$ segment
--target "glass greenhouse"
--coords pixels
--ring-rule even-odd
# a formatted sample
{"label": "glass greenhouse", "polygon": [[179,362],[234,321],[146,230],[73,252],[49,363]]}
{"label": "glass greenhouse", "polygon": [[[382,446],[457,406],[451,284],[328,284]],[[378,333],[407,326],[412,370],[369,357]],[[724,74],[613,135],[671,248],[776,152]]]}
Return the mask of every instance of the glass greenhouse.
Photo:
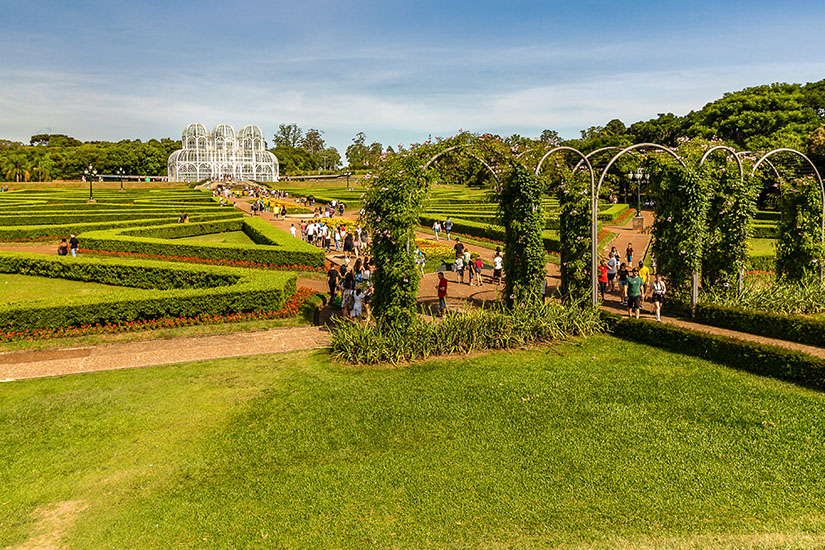
{"label": "glass greenhouse", "polygon": [[266,182],[279,181],[279,163],[277,157],[266,149],[266,143],[262,131],[258,126],[250,125],[243,127],[237,134],[233,127],[227,124],[219,124],[209,133],[203,124],[195,123],[187,126],[182,133],[182,149],[173,152],[168,159],[168,172],[169,180],[191,182],[206,180],[248,180]]}

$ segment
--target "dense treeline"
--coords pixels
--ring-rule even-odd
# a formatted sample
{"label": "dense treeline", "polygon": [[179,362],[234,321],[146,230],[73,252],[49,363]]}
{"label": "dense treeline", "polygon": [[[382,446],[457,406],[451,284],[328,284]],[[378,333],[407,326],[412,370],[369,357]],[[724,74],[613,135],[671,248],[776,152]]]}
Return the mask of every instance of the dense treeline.
{"label": "dense treeline", "polygon": [[[628,126],[618,119],[580,131],[582,137],[562,142],[586,152],[609,145],[618,146],[641,142],[651,142],[675,146],[679,137],[719,138],[741,150],[761,151],[779,147],[792,147],[807,153],[821,168],[825,168],[825,80],[802,85],[782,83],[752,87],[726,94],[721,98],[683,116],[665,112],[650,120],[636,122]],[[101,173],[113,173],[119,168],[132,175],[165,175],[167,159],[170,153],[181,146],[180,142],[167,138],[145,142],[138,140],[125,140],[118,142],[85,142],[60,134],[33,135],[29,145],[0,139],[0,179],[12,181],[78,178],[90,163]],[[294,123],[279,125],[272,150],[278,158],[283,176],[317,171],[337,171],[341,166],[341,156],[335,148],[326,146],[322,131],[311,128],[305,132]],[[377,164],[384,150],[379,142],[367,144],[365,133],[359,132],[345,151],[349,169],[367,169]],[[453,162],[467,166],[457,166],[453,173],[467,183],[482,183],[486,178],[482,167],[457,158]],[[560,143],[559,135],[553,130],[546,130],[535,140],[516,135],[503,139],[507,144],[529,146],[537,141]],[[468,135],[469,140],[483,137]]]}
{"label": "dense treeline", "polygon": [[99,174],[114,174],[120,167],[128,175],[154,176],[166,174],[168,156],[175,150],[181,148],[181,142],[167,138],[145,142],[138,140],[125,140],[117,142],[98,141],[85,143],[68,136],[56,134],[42,134],[32,136],[29,146],[4,140],[0,145],[0,167],[2,178],[7,181],[47,181],[55,179],[78,179],[83,173],[84,168],[92,164]]}

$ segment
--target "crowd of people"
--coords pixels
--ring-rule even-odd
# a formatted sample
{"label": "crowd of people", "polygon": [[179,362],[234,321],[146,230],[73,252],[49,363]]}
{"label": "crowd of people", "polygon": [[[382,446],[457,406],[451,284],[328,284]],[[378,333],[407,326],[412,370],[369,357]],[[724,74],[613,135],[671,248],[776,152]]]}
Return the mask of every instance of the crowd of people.
{"label": "crowd of people", "polygon": [[336,267],[332,265],[327,273],[328,284],[331,303],[335,302],[340,293],[340,306],[345,317],[352,319],[364,318],[369,320],[369,305],[372,294],[371,276],[373,269],[371,260],[358,258],[351,269],[346,263]]}
{"label": "crowd of people", "polygon": [[[634,267],[633,260],[634,250],[629,242],[623,257],[613,246],[606,260],[601,260],[599,267],[599,287],[601,298],[605,300],[605,292],[618,293],[620,300],[620,304],[626,306],[629,317],[634,316],[638,319],[644,307],[645,300],[649,300],[653,305],[657,321],[661,321],[661,308],[664,303],[667,287],[660,274],[656,273],[655,257],[652,261],[653,272],[645,265],[644,260],[638,261],[638,266]],[[618,282],[618,291],[615,289]]]}
{"label": "crowd of people", "polygon": [[351,257],[359,258],[367,250],[369,243],[367,231],[362,230],[360,226],[356,226],[354,230],[348,232],[346,224],[330,224],[319,219],[313,220],[302,220],[298,229],[293,222],[290,227],[289,231],[292,236],[297,238],[299,228],[301,240],[317,246],[328,252],[334,250],[343,252],[347,263]]}

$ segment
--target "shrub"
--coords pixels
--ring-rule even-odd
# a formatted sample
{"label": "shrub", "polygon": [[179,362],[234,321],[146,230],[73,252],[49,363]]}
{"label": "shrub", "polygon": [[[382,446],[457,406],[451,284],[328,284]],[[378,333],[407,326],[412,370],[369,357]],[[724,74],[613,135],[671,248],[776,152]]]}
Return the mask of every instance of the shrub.
{"label": "shrub", "polygon": [[536,303],[508,309],[499,303],[488,309],[470,309],[449,314],[437,321],[415,317],[408,326],[398,326],[369,324],[361,326],[340,318],[333,324],[331,349],[334,357],[343,361],[359,364],[394,363],[440,355],[446,355],[491,349],[504,349],[539,343],[568,339],[575,336],[584,336],[601,331],[603,326],[597,308],[566,308],[554,302],[544,304]]}
{"label": "shrub", "polygon": [[821,389],[825,388],[825,360],[796,351],[778,347],[743,341],[728,337],[695,331],[673,325],[632,319],[624,319],[607,313],[606,317],[613,333],[621,338],[720,363],[740,370],[793,382],[807,386]]}
{"label": "shrub", "polygon": [[[138,260],[90,258],[52,257],[35,254],[0,253],[0,271],[8,273],[96,282],[131,287],[108,294],[81,297],[59,296],[48,301],[26,302],[0,305],[0,329],[6,332],[50,328],[62,328],[100,324],[130,322],[163,317],[180,317],[204,315],[224,315],[238,312],[279,309],[287,297],[296,292],[296,276],[289,273],[210,266],[193,266]],[[158,289],[150,294],[142,289]]]}
{"label": "shrub", "polygon": [[[221,260],[233,262],[245,262],[265,266],[297,266],[324,267],[325,253],[320,249],[291,236],[259,218],[238,219],[209,222],[180,224],[176,223],[156,226],[87,232],[80,236],[81,244],[86,249],[139,254],[156,257],[174,257],[180,259],[190,258],[194,260]],[[236,244],[180,242],[172,239],[226,231],[243,230],[257,245],[240,245]]]}

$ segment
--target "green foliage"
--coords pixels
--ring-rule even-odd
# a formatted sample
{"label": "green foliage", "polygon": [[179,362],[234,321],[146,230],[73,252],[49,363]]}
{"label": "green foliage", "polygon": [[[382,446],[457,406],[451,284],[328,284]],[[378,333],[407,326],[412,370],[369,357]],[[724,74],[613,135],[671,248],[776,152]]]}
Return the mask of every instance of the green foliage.
{"label": "green foliage", "polygon": [[[259,218],[243,218],[217,221],[182,223],[86,232],[79,236],[83,248],[87,249],[171,257],[213,260],[221,260],[270,266],[294,266],[323,267],[325,260],[324,251],[291,236]],[[251,245],[184,242],[173,240],[177,238],[241,230],[257,244]]]}
{"label": "green foliage", "polygon": [[747,277],[741,290],[733,284],[728,288],[721,286],[710,287],[703,291],[701,302],[726,307],[739,308],[788,314],[816,314],[825,313],[825,298],[818,280],[786,281],[779,281],[772,284],[749,277]]}
{"label": "green foliage", "polygon": [[591,245],[592,241],[591,226],[591,215],[590,178],[580,174],[570,174],[559,187],[558,195],[561,206],[560,220],[561,266],[561,288],[562,300],[566,303],[586,303],[591,293]]}
{"label": "green foliage", "polygon": [[544,245],[542,241],[543,221],[541,202],[544,186],[534,174],[518,161],[511,161],[504,175],[500,195],[500,213],[505,232],[504,236],[505,250],[503,265],[505,274],[504,299],[509,306],[524,303],[535,303],[542,300],[541,284],[546,274]]}
{"label": "green foliage", "polygon": [[784,181],[780,184],[781,194],[781,219],[779,223],[779,236],[776,247],[776,270],[779,277],[792,281],[804,281],[818,277],[824,260],[822,225],[822,192],[817,182],[811,176],[788,181]]}
{"label": "green foliage", "polygon": [[415,316],[416,300],[420,274],[416,268],[414,255],[415,243],[415,228],[425,191],[425,182],[418,177],[421,172],[421,160],[416,154],[406,152],[389,156],[383,161],[377,174],[367,179],[368,190],[365,195],[365,213],[367,225],[373,232],[371,251],[375,264],[372,280],[374,290],[372,304],[374,314],[381,322],[397,326],[407,326]]}
{"label": "green foliage", "polygon": [[699,332],[669,324],[627,319],[611,316],[612,332],[618,337],[684,354],[715,361],[740,370],[789,381],[816,388],[825,389],[825,360],[789,349],[743,341],[728,337],[704,332]]}
{"label": "green foliage", "polygon": [[120,323],[167,317],[194,316],[206,314],[226,314],[245,311],[276,310],[296,291],[296,276],[290,273],[207,266],[194,266],[139,260],[57,257],[33,254],[0,253],[0,272],[85,281],[145,289],[159,289],[154,295],[147,296],[145,292],[126,289],[108,294],[77,297],[65,295],[44,301],[0,305],[0,329],[7,332],[43,328],[61,328],[108,323]]}
{"label": "green foliage", "polygon": [[[704,299],[696,306],[694,321],[727,329],[763,336],[780,340],[791,341],[813,346],[825,347],[825,318],[805,315],[790,315],[786,313],[780,313],[781,309],[773,310],[763,307],[756,309],[750,309],[707,303]],[[820,311],[824,305],[820,297],[819,305]]]}
{"label": "green foliage", "polygon": [[349,168],[355,170],[375,167],[379,164],[383,150],[383,146],[376,141],[368,146],[366,144],[366,137],[363,132],[359,132],[353,139],[353,143],[346,148],[346,155]]}
{"label": "green foliage", "polygon": [[731,284],[738,279],[738,268],[746,264],[749,254],[748,242],[753,232],[752,221],[756,211],[756,191],[753,178],[748,178],[742,183],[735,162],[729,162],[727,165],[707,170],[709,182],[709,192],[713,194],[708,207],[708,225],[702,260],[702,279],[705,286],[716,284]]}
{"label": "green foliage", "polygon": [[567,308],[555,303],[528,302],[518,307],[505,307],[499,303],[488,309],[469,309],[450,314],[438,321],[430,321],[416,317],[407,325],[359,325],[341,319],[334,325],[331,348],[334,357],[347,362],[361,364],[394,363],[440,355],[461,354],[479,350],[513,348],[530,344],[564,340],[577,336],[583,336],[600,332],[602,328],[598,310],[594,308]]}
{"label": "green foliage", "polygon": [[651,194],[655,200],[656,219],[652,227],[653,240],[652,249],[657,259],[658,269],[667,279],[671,288],[675,290],[686,287],[689,283],[692,273],[700,269],[702,260],[703,245],[706,241],[707,219],[710,197],[707,180],[702,172],[689,168],[684,168],[670,161],[653,158],[652,165]]}

